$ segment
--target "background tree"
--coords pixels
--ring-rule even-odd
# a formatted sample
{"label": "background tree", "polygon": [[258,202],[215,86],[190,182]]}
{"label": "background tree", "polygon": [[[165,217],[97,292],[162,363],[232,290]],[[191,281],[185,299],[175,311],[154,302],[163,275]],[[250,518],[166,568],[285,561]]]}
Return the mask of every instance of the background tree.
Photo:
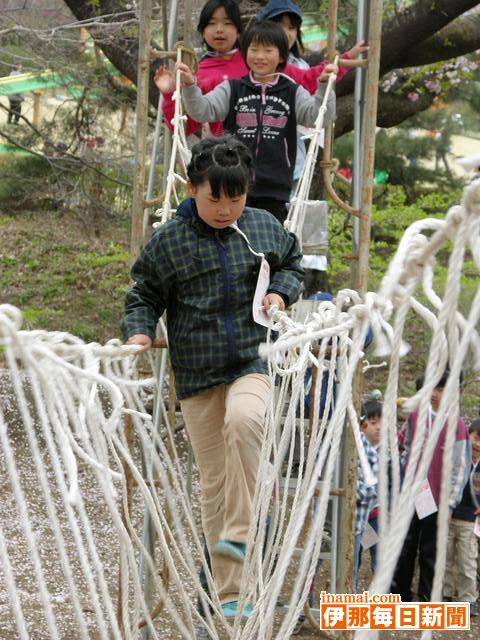
{"label": "background tree", "polygon": [[[61,0],[7,0],[0,17],[0,76],[7,76],[16,64],[22,63],[22,72],[36,74],[50,70],[58,81],[56,88],[38,92],[44,117],[39,125],[33,123],[30,91],[19,127],[9,127],[5,116],[9,102],[4,98],[0,105],[3,124],[0,128],[0,139],[10,151],[15,148],[26,153],[22,155],[10,153],[0,155],[0,200],[7,198],[13,205],[28,204],[29,194],[34,194],[36,205],[71,209],[89,215],[90,221],[99,215],[129,208],[130,166],[133,155],[133,133],[126,120],[126,109],[135,107],[135,94],[91,39],[86,42],[77,20]],[[124,131],[119,135],[118,130],[123,126]]]}
{"label": "background tree", "polygon": [[[480,13],[477,0],[395,0],[386,2],[381,51],[381,77],[387,79],[391,73],[394,78],[389,88],[384,85],[379,97],[378,126],[389,127],[394,126],[430,106],[436,94],[430,87],[436,74],[442,74],[441,70],[426,69],[426,78],[417,70],[426,66],[455,59],[480,48]],[[95,28],[90,31],[106,55],[119,70],[135,83],[136,77],[137,44],[135,31],[131,26],[133,13],[128,10],[133,4],[120,0],[63,0],[78,20],[97,20]],[[353,128],[352,98],[353,73],[338,86],[338,92],[336,136],[342,135]],[[354,33],[353,25],[356,13],[356,2],[341,2],[339,6],[339,23],[345,25],[345,30]],[[310,10],[317,6],[320,21],[325,21],[327,1],[317,1],[307,3]],[[339,50],[346,50],[356,40],[353,34],[339,41]],[[157,104],[158,92],[151,82],[150,100],[153,106]],[[113,21],[117,25],[115,36],[108,39],[104,36]],[[419,97],[414,101],[407,96],[415,92]],[[252,14],[252,2],[246,5],[246,11]],[[122,21],[131,28],[121,28]]]}
{"label": "background tree", "polygon": [[[127,125],[122,135],[118,135],[114,126],[120,109],[134,105],[134,93],[119,85],[111,69],[118,69],[123,78],[136,82],[138,50],[138,20],[136,3],[123,0],[5,0],[6,6],[0,18],[0,75],[7,75],[15,62],[21,61],[25,71],[52,69],[61,74],[70,73],[74,89],[50,119],[35,129],[27,117],[18,132],[4,127],[0,132],[5,141],[36,153],[38,158],[29,162],[36,165],[33,175],[44,172],[51,178],[59,202],[76,203],[79,199],[78,193],[88,196],[93,209],[115,202],[118,189],[129,188],[129,161],[133,154],[133,115],[126,119]],[[480,45],[480,8],[475,0],[389,0],[384,3],[384,15],[378,119],[379,126],[390,128],[404,123],[430,127],[428,119],[423,122],[419,115],[440,99],[445,102],[471,86],[470,99],[472,105],[480,103],[478,84],[466,82],[474,76],[476,64],[472,54]],[[393,182],[402,181],[408,189],[422,180],[421,168],[415,168],[414,157],[433,152],[433,142],[415,139],[406,131],[400,131],[396,142],[383,134],[378,139],[377,162],[381,169],[383,148],[390,154],[390,178]],[[353,71],[337,87],[337,118],[335,134],[339,138],[353,129]],[[346,50],[355,42],[356,1],[339,3],[339,50]],[[305,12],[326,28],[327,0],[304,0]],[[153,45],[161,49],[163,19],[162,0],[153,1]],[[81,55],[80,25],[87,29],[96,45]],[[253,17],[261,4],[243,0],[242,5],[246,21]],[[153,117],[159,94],[152,80],[154,63],[152,63],[150,98]],[[316,63],[322,54],[308,55],[310,63]],[[199,0],[193,4],[197,15],[203,3]],[[15,188],[29,190],[28,180]],[[339,157],[343,148],[348,149],[348,141],[339,147]],[[10,162],[6,171],[15,174]],[[93,150],[88,145],[93,139],[95,143]],[[114,65],[110,70],[105,60]]]}

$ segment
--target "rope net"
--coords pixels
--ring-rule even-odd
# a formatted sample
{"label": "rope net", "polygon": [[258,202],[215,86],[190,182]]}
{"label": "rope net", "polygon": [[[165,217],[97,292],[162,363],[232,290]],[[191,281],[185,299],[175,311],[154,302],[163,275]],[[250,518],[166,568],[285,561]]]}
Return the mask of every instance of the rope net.
{"label": "rope net", "polygon": [[[444,219],[419,220],[406,231],[379,290],[362,296],[352,290],[341,290],[333,302],[319,302],[306,317],[300,304],[291,315],[277,311],[271,324],[278,336],[260,347],[276,386],[267,415],[266,430],[243,577],[239,610],[248,602],[254,607],[249,619],[224,619],[205,555],[198,508],[198,484],[194,478],[192,497],[188,498],[186,442],[180,423],[168,425],[166,401],[159,392],[152,413],[144,407],[160,373],[139,375],[135,349],[113,341],[106,345],[87,344],[68,334],[21,330],[21,312],[7,305],[0,306],[0,467],[2,494],[0,507],[0,626],[2,638],[119,638],[232,638],[246,640],[290,637],[326,548],[335,541],[325,534],[331,514],[332,493],[339,489],[337,475],[344,429],[353,429],[366,482],[376,483],[361,446],[358,421],[352,398],[352,377],[364,358],[363,347],[369,327],[373,329],[377,355],[390,356],[383,410],[378,490],[380,508],[379,559],[369,590],[387,593],[414,508],[412,497],[424,479],[441,426],[448,421],[439,516],[438,552],[432,600],[440,600],[445,559],[452,446],[459,409],[458,376],[470,352],[474,368],[480,369],[480,341],[477,330],[480,313],[480,286],[465,316],[459,312],[459,295],[466,251],[480,269],[480,182],[466,188],[461,206],[451,208]],[[418,428],[405,478],[400,486],[397,446],[397,392],[402,354],[408,347],[402,339],[409,311],[432,333],[423,389],[405,403],[406,411],[419,406]],[[451,372],[432,429],[426,430],[429,397],[448,362]],[[448,276],[442,295],[432,288],[437,252],[449,252]],[[309,419],[305,415],[305,372],[326,383],[313,385]],[[299,477],[292,478],[294,438],[300,441]],[[392,456],[392,486],[387,497],[387,454]],[[306,607],[312,624],[320,623]],[[420,460],[422,436],[427,444]],[[417,300],[421,292],[429,306]],[[207,579],[198,578],[201,566]],[[206,615],[200,616],[197,599]],[[334,587],[321,583],[318,590]]]}

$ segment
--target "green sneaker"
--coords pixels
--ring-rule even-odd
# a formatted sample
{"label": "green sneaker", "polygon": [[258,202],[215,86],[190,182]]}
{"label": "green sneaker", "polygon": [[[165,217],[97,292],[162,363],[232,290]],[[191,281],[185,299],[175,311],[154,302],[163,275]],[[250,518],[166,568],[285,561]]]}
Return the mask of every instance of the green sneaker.
{"label": "green sneaker", "polygon": [[[226,618],[234,618],[237,614],[238,601],[235,600],[221,604],[223,613]],[[252,614],[254,609],[248,604],[244,606],[242,613],[242,617],[249,618]]]}
{"label": "green sneaker", "polygon": [[230,558],[236,561],[241,562],[245,561],[246,553],[246,544],[242,543],[239,543],[227,540],[220,540],[213,546],[212,553],[214,555],[222,555]]}

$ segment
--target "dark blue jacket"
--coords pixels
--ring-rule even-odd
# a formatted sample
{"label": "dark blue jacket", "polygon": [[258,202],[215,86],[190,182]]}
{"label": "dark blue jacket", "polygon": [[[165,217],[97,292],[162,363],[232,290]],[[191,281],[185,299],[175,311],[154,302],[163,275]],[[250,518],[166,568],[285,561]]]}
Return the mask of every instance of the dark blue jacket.
{"label": "dark blue jacket", "polygon": [[[136,283],[126,294],[126,315],[122,323],[124,338],[140,333],[154,338],[157,321],[166,309],[170,356],[175,375],[177,393],[180,399],[194,395],[210,387],[230,382],[249,373],[267,373],[266,363],[259,358],[258,345],[266,339],[266,328],[253,322],[252,305],[261,259],[251,253],[244,238],[232,228],[216,230],[199,219],[194,199],[188,198],[178,208],[176,218],[160,226],[142,251],[132,269],[132,278]],[[279,293],[287,303],[293,303],[300,295],[303,272],[300,266],[301,255],[296,237],[290,233],[268,212],[246,207],[236,225],[246,234],[253,249],[264,254],[270,266],[271,275],[269,291]]]}

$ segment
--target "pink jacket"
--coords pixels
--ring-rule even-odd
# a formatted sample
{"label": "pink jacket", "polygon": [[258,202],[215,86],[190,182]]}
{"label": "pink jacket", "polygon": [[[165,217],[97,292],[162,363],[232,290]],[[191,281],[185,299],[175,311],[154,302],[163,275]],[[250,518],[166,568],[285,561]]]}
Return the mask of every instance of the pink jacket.
{"label": "pink jacket", "polygon": [[[205,95],[226,79],[239,79],[249,72],[241,53],[238,49],[230,59],[206,56],[201,59],[196,76],[198,85]],[[317,80],[328,62],[324,61],[318,65],[307,69],[301,69],[288,63],[282,72],[307,90],[313,95],[318,87]],[[173,126],[171,122],[174,116],[175,103],[172,99],[173,93],[163,94],[162,109],[167,126],[172,130]],[[186,136],[194,134],[202,125],[188,117],[186,128]],[[209,123],[212,134],[216,136],[223,135],[223,122]],[[339,66],[339,72],[337,76],[338,83],[350,68]],[[344,53],[341,57],[348,58],[348,54]]]}

